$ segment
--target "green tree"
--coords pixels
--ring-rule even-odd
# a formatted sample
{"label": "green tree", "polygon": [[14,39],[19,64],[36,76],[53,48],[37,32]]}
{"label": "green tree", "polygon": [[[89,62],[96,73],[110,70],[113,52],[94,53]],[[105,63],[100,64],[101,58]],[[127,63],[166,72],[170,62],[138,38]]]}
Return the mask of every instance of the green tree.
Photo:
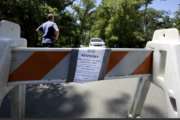
{"label": "green tree", "polygon": [[26,38],[28,41],[28,46],[39,46],[40,42],[40,38],[39,40],[37,34],[35,31],[36,27],[42,23],[46,19],[46,15],[49,13],[53,13],[57,16],[56,17],[58,21],[60,18],[60,14],[64,11],[65,7],[71,4],[75,0],[53,0],[53,2],[50,0],[1,0],[0,5],[0,19],[4,19],[16,22],[16,23],[20,24],[20,25],[22,29],[22,36]]}
{"label": "green tree", "polygon": [[79,47],[80,43],[80,39],[79,36],[80,38],[79,31],[79,26],[76,22],[76,20],[72,14],[67,11],[63,11],[65,12],[62,12],[60,16],[61,16],[59,20],[57,21],[59,21],[60,29],[60,39],[61,40],[57,41],[56,46],[61,47]]}
{"label": "green tree", "polygon": [[[77,4],[76,0],[1,0],[0,5],[0,20],[4,19],[16,22],[21,25],[22,31],[22,36],[28,40],[28,46],[41,46],[41,39],[39,35],[34,31],[40,24],[46,20],[46,15],[49,13],[55,13],[55,21],[58,25],[60,29],[60,36],[59,40],[54,44],[58,47],[77,47],[81,44],[88,45],[90,37],[100,37],[104,39],[108,47],[144,47],[147,41],[152,39],[152,37],[154,30],[161,28],[175,27],[180,29],[180,9],[178,9],[174,18],[169,17],[169,14],[165,11],[159,11],[148,7],[154,0],[102,0],[101,4],[97,8],[95,4],[95,0],[80,0],[80,4]],[[69,11],[67,8],[68,6],[72,8]]]}
{"label": "green tree", "polygon": [[106,42],[106,45],[109,47],[140,47],[144,47],[147,42],[148,41],[152,39],[152,37],[154,30],[161,28],[166,28],[171,27],[173,26],[173,22],[169,15],[166,11],[160,11],[147,7],[154,1],[152,0],[103,0],[101,4],[97,9],[96,14],[96,20],[91,30],[91,34],[94,36],[103,38]]}
{"label": "green tree", "polygon": [[97,10],[96,16],[96,20],[95,24],[92,28],[92,34],[96,36],[101,37],[104,39],[105,39],[106,43],[109,47],[140,47],[141,45],[139,41],[141,41],[145,39],[141,36],[143,36],[142,21],[142,15],[139,11],[139,10],[142,6],[144,3],[144,1],[142,0],[112,0],[114,1],[108,0],[104,0]]}
{"label": "green tree", "polygon": [[88,41],[90,37],[90,30],[92,25],[95,20],[94,15],[96,5],[95,4],[95,0],[80,0],[80,3],[78,4],[74,4],[72,7],[74,11],[73,14],[74,14],[74,18],[75,18],[79,27],[79,31],[78,34],[79,32],[80,43],[85,45],[86,44],[87,46],[88,42]]}
{"label": "green tree", "polygon": [[176,27],[180,32],[180,5],[179,3],[179,7],[177,11],[176,11],[174,23],[174,27]]}

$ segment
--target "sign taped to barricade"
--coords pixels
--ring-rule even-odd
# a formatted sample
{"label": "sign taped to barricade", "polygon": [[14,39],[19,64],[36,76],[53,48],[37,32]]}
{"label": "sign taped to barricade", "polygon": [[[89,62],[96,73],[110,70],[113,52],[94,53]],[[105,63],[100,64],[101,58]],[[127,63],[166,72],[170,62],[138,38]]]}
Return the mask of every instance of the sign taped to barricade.
{"label": "sign taped to barricade", "polygon": [[99,76],[103,61],[103,59],[105,52],[105,48],[80,48],[79,51],[77,61],[77,65],[76,67],[74,80],[75,82],[79,82],[94,81],[98,80]]}

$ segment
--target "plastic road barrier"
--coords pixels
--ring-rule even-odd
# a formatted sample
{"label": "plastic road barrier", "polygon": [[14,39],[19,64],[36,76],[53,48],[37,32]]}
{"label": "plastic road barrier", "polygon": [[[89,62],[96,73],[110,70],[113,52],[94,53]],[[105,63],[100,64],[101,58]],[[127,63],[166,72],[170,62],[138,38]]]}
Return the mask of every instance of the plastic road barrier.
{"label": "plastic road barrier", "polygon": [[177,85],[180,85],[180,65],[179,61],[180,57],[178,53],[180,49],[180,43],[179,32],[175,29],[168,29],[158,30],[154,32],[153,40],[148,42],[146,48],[141,49],[117,48],[28,48],[26,40],[20,37],[20,25],[4,20],[0,22],[0,86],[1,91],[0,96],[0,103],[2,103],[4,97],[11,89],[15,87],[13,95],[13,111],[12,115],[13,119],[23,119],[25,107],[25,84],[34,83],[41,83],[86,82],[125,77],[137,77],[140,79],[133,99],[133,102],[129,110],[129,117],[136,117],[140,116],[146,97],[148,91],[151,83],[154,83],[163,89],[164,92],[166,93],[169,113],[169,117],[180,117],[180,97],[178,93],[180,89]]}

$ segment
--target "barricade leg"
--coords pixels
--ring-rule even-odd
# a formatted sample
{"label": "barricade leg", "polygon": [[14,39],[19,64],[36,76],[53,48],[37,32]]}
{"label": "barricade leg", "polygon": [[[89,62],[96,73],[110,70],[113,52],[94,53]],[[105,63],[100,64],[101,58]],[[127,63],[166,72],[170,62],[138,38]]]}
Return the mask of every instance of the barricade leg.
{"label": "barricade leg", "polygon": [[151,82],[151,78],[150,76],[148,77],[141,77],[138,83],[135,94],[134,95],[134,96],[131,107],[130,108],[128,115],[129,118],[135,118],[140,117],[142,109],[143,109],[144,101],[145,103],[146,96],[149,90]]}
{"label": "barricade leg", "polygon": [[0,92],[1,90],[0,95],[0,107],[1,107],[3,100],[5,97],[13,87],[14,86],[9,86],[11,87],[0,87]]}
{"label": "barricade leg", "polygon": [[26,90],[26,85],[20,85],[16,86],[13,90],[11,94],[12,99],[11,100],[11,111],[12,119],[15,120],[23,120],[25,116],[25,98],[26,94],[25,96]]}
{"label": "barricade leg", "polygon": [[167,106],[167,117],[170,118],[180,118],[180,86],[180,53],[179,55],[180,47],[180,35],[178,29],[174,28],[171,28],[167,29],[160,29],[155,31],[153,36],[153,40],[148,42],[146,46],[146,48],[151,49],[154,51],[153,54],[153,78],[152,82],[159,87],[162,88],[163,92],[165,93]]}

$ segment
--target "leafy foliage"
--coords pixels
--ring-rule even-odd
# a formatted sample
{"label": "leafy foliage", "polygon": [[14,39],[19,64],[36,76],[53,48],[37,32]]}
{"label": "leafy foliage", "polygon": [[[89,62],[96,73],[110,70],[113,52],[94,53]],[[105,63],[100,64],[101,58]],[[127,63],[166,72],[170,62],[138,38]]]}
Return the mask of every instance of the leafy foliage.
{"label": "leafy foliage", "polygon": [[4,19],[12,21],[19,23],[22,29],[22,36],[26,38],[28,41],[28,45],[31,46],[39,46],[40,44],[40,39],[38,39],[38,36],[36,32],[35,31],[36,27],[46,20],[46,18],[45,16],[49,13],[54,13],[57,17],[61,16],[58,14],[61,13],[63,11],[66,6],[73,2],[73,0],[50,0],[8,0],[1,0],[0,5],[0,19]]}
{"label": "leafy foliage", "polygon": [[[96,18],[96,22],[93,26],[91,31],[93,35],[105,39],[106,43],[109,47],[144,47],[146,42],[149,40],[151,40],[154,30],[165,27],[172,27],[171,20],[163,11],[158,11],[151,8],[147,8],[143,10],[142,9],[143,6],[146,6],[152,2],[152,0],[127,0],[104,0],[101,5],[97,8]],[[160,22],[159,19],[163,19]],[[144,30],[144,27],[146,27],[146,30]]]}
{"label": "leafy foliage", "polygon": [[179,7],[177,11],[176,12],[175,18],[174,19],[174,23],[175,27],[179,29],[180,31],[180,5],[179,3]]}
{"label": "leafy foliage", "polygon": [[90,33],[91,25],[93,24],[95,17],[94,19],[94,14],[96,5],[95,4],[95,0],[83,0],[78,4],[74,4],[72,7],[74,11],[74,17],[78,23],[79,27],[79,35],[80,43],[83,44],[88,44],[90,37]]}
{"label": "leafy foliage", "polygon": [[91,37],[100,37],[105,40],[107,47],[144,47],[147,41],[152,39],[153,32],[157,29],[173,27],[180,29],[180,7],[177,11],[174,17],[170,17],[166,11],[159,11],[148,7],[154,0],[103,0],[99,6],[96,6],[96,0],[82,0],[78,3],[74,0],[1,0],[0,5],[0,19],[4,19],[16,22],[21,25],[22,31],[22,36],[28,40],[28,46],[41,46],[41,40],[40,36],[34,31],[40,24],[46,20],[46,15],[49,13],[53,13],[55,16],[55,22],[57,23],[60,30],[60,39],[55,43],[56,47],[78,47],[82,44],[87,46]]}

